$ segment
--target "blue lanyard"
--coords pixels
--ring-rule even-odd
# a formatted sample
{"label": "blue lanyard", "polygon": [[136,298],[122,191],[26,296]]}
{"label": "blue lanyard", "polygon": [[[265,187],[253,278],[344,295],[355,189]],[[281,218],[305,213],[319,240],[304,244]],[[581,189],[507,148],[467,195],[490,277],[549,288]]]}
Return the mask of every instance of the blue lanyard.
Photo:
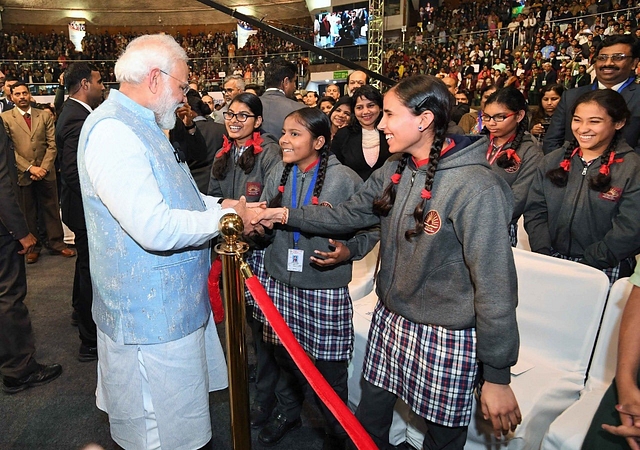
{"label": "blue lanyard", "polygon": [[483,128],[482,117],[482,111],[478,111],[478,133],[481,133]]}
{"label": "blue lanyard", "polygon": [[[619,93],[634,82],[636,78],[635,76],[632,76],[622,85],[617,89],[618,94]],[[597,90],[598,88],[598,82],[596,81],[592,86],[592,90]]]}
{"label": "blue lanyard", "polygon": [[[314,173],[302,206],[308,205],[311,200],[312,195],[316,182],[320,164],[318,160],[315,168]],[[293,168],[292,193],[292,198],[291,203],[294,210],[297,206],[297,175],[298,169],[296,164]],[[298,244],[300,237],[300,231],[294,231],[293,235],[294,239],[294,248],[298,249]]]}

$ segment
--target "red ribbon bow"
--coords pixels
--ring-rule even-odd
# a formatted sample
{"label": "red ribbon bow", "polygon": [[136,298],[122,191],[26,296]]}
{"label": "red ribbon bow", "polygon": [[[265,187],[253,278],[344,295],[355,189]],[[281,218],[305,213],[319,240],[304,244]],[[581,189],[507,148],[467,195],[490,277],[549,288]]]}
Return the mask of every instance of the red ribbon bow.
{"label": "red ribbon bow", "polygon": [[508,159],[513,159],[516,163],[520,163],[521,161],[520,157],[517,154],[515,150],[511,149],[508,149],[507,148],[506,153]]}
{"label": "red ribbon bow", "polygon": [[[256,131],[253,133],[252,138],[248,139],[245,144],[245,147],[248,148],[252,145],[254,155],[261,153],[264,149],[260,146],[264,141],[260,133]],[[218,158],[229,152],[233,146],[233,142],[229,140],[227,136],[223,134],[223,143],[222,150],[215,156]]]}
{"label": "red ribbon bow", "polygon": [[278,185],[278,190],[280,193],[284,193],[285,188],[284,185],[280,185],[279,187]]}
{"label": "red ribbon bow", "polygon": [[398,184],[401,178],[401,174],[399,173],[395,173],[395,174],[391,176],[391,180],[393,183],[394,184]]}
{"label": "red ribbon bow", "polygon": [[430,200],[432,196],[431,192],[425,189],[422,189],[421,194],[421,198],[428,200]]}
{"label": "red ribbon bow", "polygon": [[610,175],[610,165],[614,163],[618,163],[623,161],[622,157],[619,159],[615,159],[615,152],[611,151],[608,162],[600,167],[599,172],[600,173],[606,176]]}
{"label": "red ribbon bow", "polygon": [[318,205],[319,203],[318,197],[317,196],[313,196],[311,201],[312,205]]}

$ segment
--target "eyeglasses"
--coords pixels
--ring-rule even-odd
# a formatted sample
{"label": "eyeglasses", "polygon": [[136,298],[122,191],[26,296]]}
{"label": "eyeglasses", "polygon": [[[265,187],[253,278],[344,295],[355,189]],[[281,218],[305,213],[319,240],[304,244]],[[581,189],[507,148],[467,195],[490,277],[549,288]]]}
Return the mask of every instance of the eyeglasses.
{"label": "eyeglasses", "polygon": [[188,83],[184,82],[177,78],[171,75],[165,71],[161,69],[159,69],[160,72],[180,82],[181,83],[180,88],[185,97],[190,89],[190,87]]}
{"label": "eyeglasses", "polygon": [[481,117],[483,122],[488,122],[492,120],[498,123],[504,122],[506,119],[517,114],[517,112],[512,112],[514,113],[506,114],[507,115],[501,114],[497,114],[493,116],[491,116],[483,113]]}
{"label": "eyeglasses", "polygon": [[257,117],[254,115],[250,115],[245,113],[239,112],[241,113],[234,113],[226,111],[227,112],[223,112],[223,115],[224,119],[230,121],[235,117],[237,121],[242,123],[246,122],[248,118],[253,117]]}
{"label": "eyeglasses", "polygon": [[605,54],[600,54],[595,57],[596,60],[601,62],[605,62],[609,59],[610,59],[614,62],[619,62],[623,61],[627,58],[629,58],[632,56],[621,53],[617,53],[609,55]]}

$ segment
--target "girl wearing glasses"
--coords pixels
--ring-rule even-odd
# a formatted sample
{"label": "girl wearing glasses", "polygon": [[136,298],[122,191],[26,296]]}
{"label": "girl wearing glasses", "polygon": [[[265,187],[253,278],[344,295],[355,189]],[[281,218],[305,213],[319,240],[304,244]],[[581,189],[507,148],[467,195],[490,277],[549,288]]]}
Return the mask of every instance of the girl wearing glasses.
{"label": "girl wearing glasses", "polygon": [[[245,196],[248,202],[258,202],[262,194],[266,174],[281,161],[281,153],[279,145],[275,138],[261,131],[263,109],[261,101],[256,95],[249,93],[241,93],[232,100],[227,111],[223,113],[228,136],[224,136],[222,148],[216,153],[212,167],[208,195],[237,201],[241,196]],[[247,307],[247,320],[252,331],[257,360],[256,375],[256,393],[251,410],[251,425],[256,427],[265,423],[269,416],[275,403],[274,389],[278,379],[278,370],[274,360],[272,347],[263,345],[261,338],[264,319],[259,308],[255,307],[254,300],[247,291],[245,295]],[[266,275],[263,264],[264,254],[264,246],[258,241],[254,241],[247,261],[253,271],[261,280],[266,280]]]}
{"label": "girl wearing glasses", "polygon": [[490,421],[497,437],[515,429],[521,420],[518,404],[510,388],[510,367],[517,362],[518,334],[515,312],[517,294],[515,266],[506,230],[512,216],[511,192],[505,181],[491,171],[484,155],[488,142],[485,136],[446,136],[453,100],[444,83],[433,76],[417,75],[403,80],[386,93],[384,100],[384,117],[378,126],[396,157],[390,159],[366,181],[360,190],[347,201],[331,208],[307,206],[300,209],[274,208],[263,211],[255,220],[275,221],[312,233],[334,233],[380,225],[380,269],[375,283],[379,300],[373,314],[365,359],[362,399],[356,414],[379,448],[389,449],[389,433],[396,399],[400,397],[427,422],[428,430],[423,449],[445,448],[460,449],[464,448],[479,365],[481,369],[482,389],[480,400],[482,415]]}
{"label": "girl wearing glasses", "polygon": [[543,155],[537,143],[527,131],[528,127],[526,100],[521,92],[513,87],[506,87],[498,90],[489,96],[482,112],[482,120],[489,132],[490,140],[486,155],[487,159],[493,170],[505,180],[511,187],[514,198],[514,207],[512,219],[509,228],[509,234],[512,246],[517,246],[517,222],[524,210],[528,192],[535,173],[536,167]]}
{"label": "girl wearing glasses", "polygon": [[620,277],[630,276],[635,266],[635,256],[640,246],[640,158],[626,142],[620,131],[631,115],[622,96],[613,90],[605,89],[586,92],[578,98],[572,109],[571,127],[574,137],[573,141],[545,156],[538,167],[530,191],[525,209],[525,224],[532,251],[584,263],[604,271],[612,283]]}

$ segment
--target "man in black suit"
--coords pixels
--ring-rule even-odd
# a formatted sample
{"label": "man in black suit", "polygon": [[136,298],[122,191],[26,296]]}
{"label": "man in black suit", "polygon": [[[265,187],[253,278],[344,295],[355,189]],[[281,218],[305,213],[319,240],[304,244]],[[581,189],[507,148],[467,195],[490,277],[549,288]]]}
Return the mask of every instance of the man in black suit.
{"label": "man in black suit", "polygon": [[12,110],[15,106],[12,100],[11,91],[11,87],[18,81],[15,77],[11,76],[6,76],[3,88],[4,94],[4,98],[0,99],[0,113],[6,111]]}
{"label": "man in black suit", "polygon": [[29,231],[27,224],[18,204],[17,179],[15,156],[4,128],[0,125],[0,374],[3,378],[3,391],[12,394],[34,386],[45,384],[57,378],[62,373],[62,367],[58,364],[46,365],[40,364],[34,359],[35,343],[28,310],[24,303],[27,291],[25,263],[23,255],[31,251],[36,244],[36,239]]}
{"label": "man in black suit", "polygon": [[286,116],[292,112],[305,107],[305,105],[291,99],[296,89],[297,69],[293,63],[282,59],[273,59],[265,71],[265,85],[266,91],[260,98],[263,105],[263,119],[262,128],[265,132],[269,133],[278,139],[282,133],[282,127]]}
{"label": "man in black suit", "polygon": [[552,118],[551,123],[543,141],[543,152],[546,154],[562,146],[565,141],[573,141],[571,126],[571,110],[575,102],[580,95],[593,89],[615,89],[623,96],[631,113],[631,117],[622,129],[622,135],[630,146],[640,153],[640,89],[636,83],[634,70],[640,58],[640,42],[631,35],[612,35],[605,38],[601,47],[597,50],[595,66],[596,76],[596,83],[568,90],[564,93]]}
{"label": "man in black suit", "polygon": [[62,218],[66,225],[74,232],[77,256],[72,297],[72,305],[78,319],[78,326],[81,343],[78,358],[81,362],[97,360],[96,326],[92,317],[92,288],[89,264],[89,253],[87,231],[84,215],[77,164],[77,146],[82,127],[90,112],[101,103],[104,89],[100,73],[95,65],[85,62],[78,62],[70,65],[65,73],[65,84],[70,96],[64,104],[56,126],[56,143],[60,157]]}

